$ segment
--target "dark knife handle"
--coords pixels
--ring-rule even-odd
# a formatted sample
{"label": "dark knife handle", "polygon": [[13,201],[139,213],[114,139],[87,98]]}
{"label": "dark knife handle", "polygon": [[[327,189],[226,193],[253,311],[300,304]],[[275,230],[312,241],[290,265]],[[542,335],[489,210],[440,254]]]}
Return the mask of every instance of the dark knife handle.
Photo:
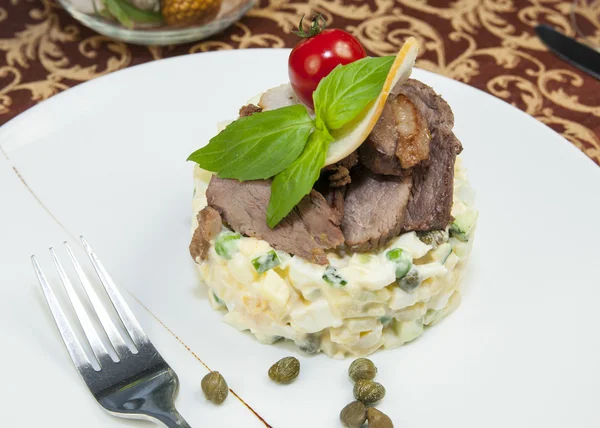
{"label": "dark knife handle", "polygon": [[545,24],[539,25],[535,28],[535,32],[543,43],[556,55],[567,62],[583,71],[600,80],[600,52],[597,51],[559,32],[553,28]]}

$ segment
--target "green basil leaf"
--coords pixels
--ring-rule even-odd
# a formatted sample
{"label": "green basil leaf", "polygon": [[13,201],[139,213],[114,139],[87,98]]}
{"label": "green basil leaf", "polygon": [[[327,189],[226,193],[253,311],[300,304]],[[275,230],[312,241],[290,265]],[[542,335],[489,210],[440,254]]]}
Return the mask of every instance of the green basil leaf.
{"label": "green basil leaf", "polygon": [[233,178],[241,181],[262,179],[266,179],[276,175],[288,167],[302,153],[310,134],[314,127],[314,123],[303,105],[294,105],[274,110],[267,111],[238,119],[230,124],[216,136],[211,139],[208,145],[191,154],[188,159],[197,163],[204,169],[215,172],[222,178]]}
{"label": "green basil leaf", "polygon": [[289,214],[305,195],[309,194],[314,184],[319,177],[321,169],[325,161],[328,148],[333,138],[326,129],[316,129],[310,136],[308,142],[301,155],[289,166],[274,177],[271,186],[271,195],[267,211],[267,222],[269,227],[273,228],[284,218]]}
{"label": "green basil leaf", "polygon": [[330,131],[338,129],[351,121],[373,101],[379,95],[394,59],[391,55],[387,57],[364,58],[343,66],[339,65],[324,78],[320,82],[316,90],[313,94],[316,116],[322,120]]}

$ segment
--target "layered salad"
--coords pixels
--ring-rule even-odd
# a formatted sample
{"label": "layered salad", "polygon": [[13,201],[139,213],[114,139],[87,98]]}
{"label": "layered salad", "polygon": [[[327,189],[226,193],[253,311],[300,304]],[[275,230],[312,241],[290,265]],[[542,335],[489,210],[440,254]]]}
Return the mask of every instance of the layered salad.
{"label": "layered salad", "polygon": [[[226,125],[207,145],[189,156],[195,164],[191,254],[203,283],[208,286],[211,306],[224,312],[224,320],[238,330],[249,331],[265,344],[289,339],[307,353],[323,352],[333,358],[364,356],[382,348],[394,348],[411,341],[454,310],[460,303],[460,280],[470,254],[477,217],[473,192],[459,156],[463,147],[452,131],[454,120],[451,108],[430,86],[409,78],[418,50],[417,41],[409,38],[396,57],[362,58],[336,64],[316,82],[309,99],[297,73],[290,72],[290,83],[268,90],[240,110],[240,118]],[[323,32],[316,30],[306,41],[321,37]]]}

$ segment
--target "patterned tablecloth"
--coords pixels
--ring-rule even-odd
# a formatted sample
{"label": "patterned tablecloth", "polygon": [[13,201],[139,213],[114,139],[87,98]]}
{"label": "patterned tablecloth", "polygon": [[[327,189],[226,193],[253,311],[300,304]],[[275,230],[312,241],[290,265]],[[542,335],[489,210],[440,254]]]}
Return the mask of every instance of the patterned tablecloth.
{"label": "patterned tablecloth", "polygon": [[[77,84],[120,69],[161,58],[212,50],[263,47],[291,47],[299,40],[292,32],[302,14],[322,13],[332,26],[344,29],[356,35],[371,55],[394,55],[407,35],[415,35],[422,44],[417,66],[461,81],[490,93],[513,104],[559,132],[600,165],[600,82],[563,62],[548,51],[535,35],[533,29],[539,23],[547,23],[570,35],[575,35],[569,17],[571,1],[549,0],[307,0],[261,0],[247,16],[224,32],[202,42],[168,47],[146,47],[130,45],[101,36],[79,24],[52,0],[0,0],[0,125],[35,104]],[[581,0],[575,12],[600,45],[600,13],[592,0]]]}

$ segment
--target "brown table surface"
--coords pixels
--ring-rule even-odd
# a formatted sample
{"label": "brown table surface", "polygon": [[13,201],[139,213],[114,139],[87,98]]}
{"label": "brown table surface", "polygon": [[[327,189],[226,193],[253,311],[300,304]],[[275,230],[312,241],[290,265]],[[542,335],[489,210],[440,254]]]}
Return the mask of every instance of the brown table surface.
{"label": "brown table surface", "polygon": [[[161,58],[211,50],[268,47],[292,47],[299,40],[292,32],[302,14],[322,13],[332,26],[344,29],[356,35],[371,55],[394,55],[407,35],[414,35],[422,42],[417,66],[461,81],[492,94],[518,107],[559,132],[600,165],[600,82],[557,58],[536,38],[533,28],[539,23],[548,23],[571,36],[575,35],[569,19],[571,1],[545,0],[462,0],[457,1],[431,0],[261,0],[247,16],[222,33],[200,42],[168,47],[146,47],[127,44],[104,37],[81,25],[52,0],[0,0],[0,125],[39,102],[80,83],[123,68]],[[600,14],[591,0],[582,0],[576,12],[600,42]]]}

